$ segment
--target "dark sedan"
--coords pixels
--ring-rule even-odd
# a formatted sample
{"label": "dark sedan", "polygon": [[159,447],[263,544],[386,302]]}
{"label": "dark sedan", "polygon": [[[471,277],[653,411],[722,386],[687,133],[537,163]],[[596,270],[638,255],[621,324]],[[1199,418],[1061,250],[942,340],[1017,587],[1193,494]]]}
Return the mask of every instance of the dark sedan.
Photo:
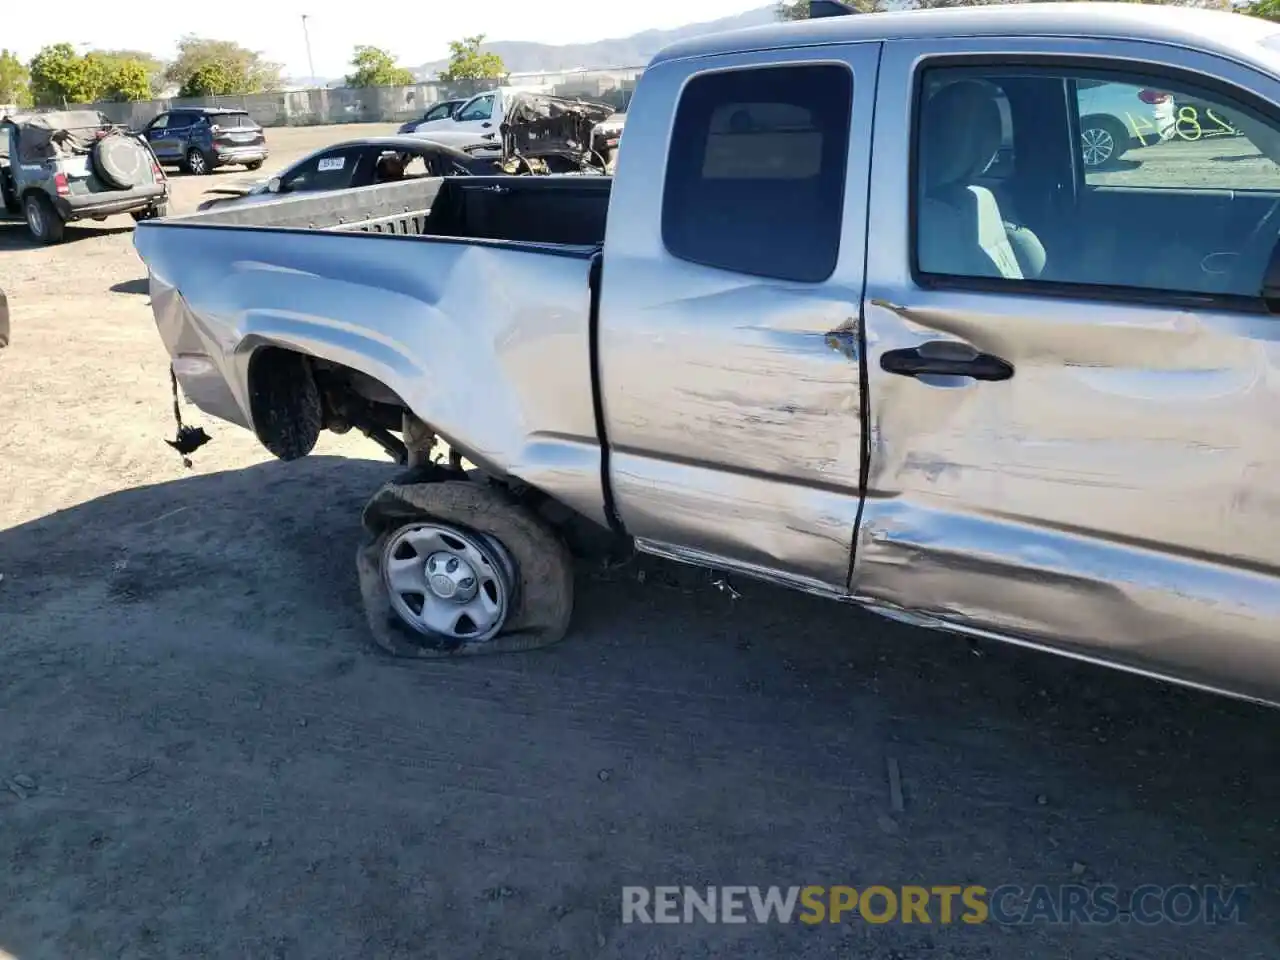
{"label": "dark sedan", "polygon": [[216,197],[199,204],[200,209],[268,200],[277,195],[304,192],[326,192],[346,190],[395,180],[429,176],[494,175],[503,173],[498,164],[501,150],[491,143],[478,143],[473,150],[452,148],[418,136],[390,136],[357,139],[328,146],[302,159],[276,176],[247,185],[231,196]]}

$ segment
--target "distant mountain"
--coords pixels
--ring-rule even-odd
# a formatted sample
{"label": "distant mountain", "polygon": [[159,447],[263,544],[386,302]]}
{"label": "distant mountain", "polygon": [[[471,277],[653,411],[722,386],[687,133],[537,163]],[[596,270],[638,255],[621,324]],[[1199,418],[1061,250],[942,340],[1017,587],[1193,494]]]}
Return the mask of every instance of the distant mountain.
{"label": "distant mountain", "polygon": [[[483,50],[500,54],[508,71],[514,73],[548,72],[589,68],[643,66],[662,48],[674,42],[706,34],[775,22],[775,6],[771,4],[737,15],[667,30],[648,30],[625,38],[607,39],[589,43],[554,45],[517,41],[497,41],[484,44]],[[413,72],[426,79],[444,69],[449,61],[442,60],[424,64]]]}

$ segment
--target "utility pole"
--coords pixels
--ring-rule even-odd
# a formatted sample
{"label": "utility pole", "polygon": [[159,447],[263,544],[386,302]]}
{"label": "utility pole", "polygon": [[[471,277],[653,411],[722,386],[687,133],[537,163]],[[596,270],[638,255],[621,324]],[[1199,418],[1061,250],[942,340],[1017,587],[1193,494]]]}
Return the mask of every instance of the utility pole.
{"label": "utility pole", "polygon": [[316,77],[307,27],[308,15],[302,13],[301,17],[310,74],[309,80],[313,86],[316,80]]}

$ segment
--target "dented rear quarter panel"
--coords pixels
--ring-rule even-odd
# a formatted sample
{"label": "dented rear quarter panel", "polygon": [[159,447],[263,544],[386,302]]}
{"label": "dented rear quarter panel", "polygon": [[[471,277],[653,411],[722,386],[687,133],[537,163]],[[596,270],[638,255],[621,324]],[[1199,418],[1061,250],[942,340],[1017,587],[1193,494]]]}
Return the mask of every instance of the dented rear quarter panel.
{"label": "dented rear quarter panel", "polygon": [[161,336],[176,363],[184,391],[207,413],[252,428],[248,375],[250,358],[259,346],[278,346],[349,367],[382,381],[447,442],[457,443],[478,463],[549,491],[588,516],[600,517],[603,500],[593,405],[588,331],[590,250],[480,241],[459,242],[361,233],[140,224],[134,241],[150,272],[152,303]]}

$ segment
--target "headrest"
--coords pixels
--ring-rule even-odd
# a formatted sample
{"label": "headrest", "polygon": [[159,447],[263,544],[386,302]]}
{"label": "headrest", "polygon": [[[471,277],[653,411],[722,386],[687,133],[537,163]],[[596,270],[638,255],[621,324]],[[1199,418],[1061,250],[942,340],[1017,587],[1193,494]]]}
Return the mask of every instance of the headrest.
{"label": "headrest", "polygon": [[1000,91],[992,83],[976,80],[962,80],[947,85],[932,95],[924,105],[921,121],[921,166],[926,189],[932,190],[951,185],[966,183],[981,174],[989,165],[1000,148],[1003,137],[1002,122],[997,100]]}

